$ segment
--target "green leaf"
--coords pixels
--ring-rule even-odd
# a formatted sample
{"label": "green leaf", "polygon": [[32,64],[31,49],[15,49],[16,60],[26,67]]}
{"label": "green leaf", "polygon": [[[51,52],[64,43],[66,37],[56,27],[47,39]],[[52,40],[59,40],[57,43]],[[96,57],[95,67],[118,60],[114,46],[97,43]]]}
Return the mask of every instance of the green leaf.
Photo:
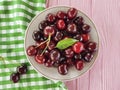
{"label": "green leaf", "polygon": [[71,46],[76,42],[78,41],[78,40],[71,38],[67,38],[65,39],[64,39],[58,42],[56,46],[57,48],[63,50],[61,49],[65,49]]}

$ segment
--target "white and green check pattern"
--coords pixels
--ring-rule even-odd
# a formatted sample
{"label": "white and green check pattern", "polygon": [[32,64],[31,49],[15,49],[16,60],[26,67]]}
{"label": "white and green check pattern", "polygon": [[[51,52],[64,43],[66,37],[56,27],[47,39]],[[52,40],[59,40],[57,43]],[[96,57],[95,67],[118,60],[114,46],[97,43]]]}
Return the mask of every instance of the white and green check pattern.
{"label": "white and green check pattern", "polygon": [[[3,61],[0,61],[0,90],[66,90],[63,83],[61,82],[55,82],[45,78],[41,76],[43,75],[38,74],[28,62],[28,61],[26,58],[24,51],[24,39],[25,31],[29,22],[30,22],[35,15],[45,8],[45,0],[0,0],[0,56],[4,57],[5,59],[6,67],[4,66]],[[21,76],[21,78],[19,82],[14,84],[10,80],[10,75],[11,73],[16,71],[16,67],[18,66],[18,63],[24,63],[26,62],[28,64],[29,70],[27,74]]]}

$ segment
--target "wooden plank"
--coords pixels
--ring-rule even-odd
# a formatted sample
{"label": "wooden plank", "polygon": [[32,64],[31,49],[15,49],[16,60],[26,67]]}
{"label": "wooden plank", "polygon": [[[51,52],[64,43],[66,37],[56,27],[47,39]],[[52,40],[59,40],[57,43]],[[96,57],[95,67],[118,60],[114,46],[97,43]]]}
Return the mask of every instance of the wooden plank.
{"label": "wooden plank", "polygon": [[120,25],[120,21],[118,21],[120,18],[120,9],[119,4],[120,6],[120,1],[118,0],[92,0],[92,17],[98,27],[99,32],[101,41],[101,45],[100,50],[99,59],[98,61],[90,72],[90,86],[89,90],[119,90],[120,88],[120,70],[117,68],[120,67],[120,61],[119,63],[120,54],[120,50],[119,52],[120,46],[119,48],[120,40],[120,34],[119,36],[120,30],[118,30]]}

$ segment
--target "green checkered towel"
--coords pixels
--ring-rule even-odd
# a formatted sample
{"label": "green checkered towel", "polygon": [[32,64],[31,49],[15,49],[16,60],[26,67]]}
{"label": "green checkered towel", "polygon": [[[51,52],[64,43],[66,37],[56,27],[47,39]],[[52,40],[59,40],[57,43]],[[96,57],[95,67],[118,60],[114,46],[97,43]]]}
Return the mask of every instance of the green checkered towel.
{"label": "green checkered towel", "polygon": [[[28,61],[26,58],[24,51],[24,41],[25,31],[29,23],[35,15],[45,8],[45,0],[0,0],[0,56],[4,57],[5,59],[6,67],[4,66],[3,61],[0,61],[0,90],[66,90],[63,83],[62,82],[54,81],[48,79],[44,77],[40,74],[38,74],[28,62]],[[10,80],[10,75],[11,73],[16,71],[16,67],[18,66],[18,63],[24,63],[26,62],[28,64],[29,70],[27,74],[21,76],[21,78],[19,82],[17,83],[12,83]]]}

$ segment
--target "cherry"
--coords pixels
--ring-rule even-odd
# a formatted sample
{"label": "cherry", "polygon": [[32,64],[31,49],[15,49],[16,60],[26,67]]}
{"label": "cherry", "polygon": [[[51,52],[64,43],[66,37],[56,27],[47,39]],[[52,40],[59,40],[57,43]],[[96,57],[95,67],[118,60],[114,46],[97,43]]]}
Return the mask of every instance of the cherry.
{"label": "cherry", "polygon": [[91,52],[92,52],[96,51],[97,47],[95,42],[89,42],[88,44],[87,42],[86,48]]}
{"label": "cherry", "polygon": [[53,27],[51,26],[46,26],[44,30],[44,34],[45,36],[49,36],[51,34],[52,37],[55,33],[55,31]]}
{"label": "cherry", "polygon": [[83,34],[81,35],[83,40],[81,41],[83,42],[87,42],[91,39],[90,38],[89,34]]}
{"label": "cherry", "polygon": [[76,35],[72,38],[79,40],[79,41],[83,41],[83,39],[81,35],[79,34]]}
{"label": "cherry", "polygon": [[60,56],[61,56],[60,52],[56,49],[52,49],[54,50],[50,51],[50,59],[54,61],[59,60]]}
{"label": "cherry", "polygon": [[67,13],[69,19],[73,19],[77,14],[78,11],[74,8],[70,8]]}
{"label": "cherry", "polygon": [[27,67],[27,65],[25,64],[20,64],[22,65],[17,67],[17,72],[20,74],[26,74],[28,70]]}
{"label": "cherry", "polygon": [[56,19],[55,15],[51,13],[49,13],[46,18],[47,21],[51,23],[53,23]]}
{"label": "cherry", "polygon": [[35,46],[33,45],[32,45],[28,47],[26,51],[27,53],[27,55],[32,56],[36,55],[37,54],[37,50]]}
{"label": "cherry", "polygon": [[82,55],[80,54],[75,54],[74,57],[75,61],[76,60],[82,59]]}
{"label": "cherry", "polygon": [[85,33],[91,32],[90,31],[90,26],[86,24],[85,23],[82,27],[82,32]]}
{"label": "cherry", "polygon": [[82,70],[84,66],[83,61],[81,60],[77,60],[75,66],[77,70]]}
{"label": "cherry", "polygon": [[45,20],[41,22],[40,23],[38,26],[39,30],[44,29],[47,25],[48,27],[48,22]]}
{"label": "cherry", "polygon": [[60,56],[59,63],[59,64],[63,64],[66,63],[66,58],[62,56],[61,58]]}
{"label": "cherry", "polygon": [[83,51],[84,47],[84,44],[81,42],[77,42],[72,46],[74,47],[72,47],[74,52],[77,53],[81,53],[79,52]]}
{"label": "cherry", "polygon": [[69,49],[68,47],[65,51],[65,56],[68,58],[72,58],[74,54],[74,52],[71,47]]}
{"label": "cherry", "polygon": [[16,73],[12,73],[10,77],[10,79],[13,83],[17,83],[20,79],[20,74],[17,72],[18,73],[14,72]]}
{"label": "cherry", "polygon": [[43,64],[44,63],[46,59],[45,59],[44,55],[37,54],[35,57],[35,61],[39,63],[39,64]]}
{"label": "cherry", "polygon": [[66,63],[67,63],[68,66],[72,66],[73,64],[72,60],[71,59],[67,59]]}
{"label": "cherry", "polygon": [[66,75],[68,72],[68,66],[66,64],[62,64],[58,66],[58,72],[62,75]]}
{"label": "cherry", "polygon": [[51,60],[49,59],[43,64],[47,67],[51,67],[52,66],[54,62]]}
{"label": "cherry", "polygon": [[93,56],[93,54],[91,53],[86,53],[85,57],[84,55],[84,59],[86,62],[90,62],[92,60]]}
{"label": "cherry", "polygon": [[79,16],[77,17],[72,21],[77,25],[79,25],[83,24],[83,17]]}
{"label": "cherry", "polygon": [[64,30],[66,27],[64,20],[61,19],[57,21],[57,28],[60,30]]}
{"label": "cherry", "polygon": [[62,19],[66,19],[67,17],[66,13],[62,11],[58,11],[56,15],[58,17],[56,18]]}
{"label": "cherry", "polygon": [[32,36],[35,41],[39,41],[41,39],[42,35],[40,31],[34,31],[32,35]]}
{"label": "cherry", "polygon": [[89,53],[89,51],[85,49],[86,50],[84,50],[80,53],[81,57],[81,59],[85,59],[84,58],[87,53]]}
{"label": "cherry", "polygon": [[69,25],[68,23],[67,32],[72,34],[77,33],[77,28],[75,24],[74,23],[70,23]]}
{"label": "cherry", "polygon": [[63,37],[63,33],[58,31],[57,31],[55,36],[54,39],[56,41],[60,41]]}
{"label": "cherry", "polygon": [[48,46],[48,50],[50,50],[54,49],[56,45],[54,41],[50,41],[50,42]]}

